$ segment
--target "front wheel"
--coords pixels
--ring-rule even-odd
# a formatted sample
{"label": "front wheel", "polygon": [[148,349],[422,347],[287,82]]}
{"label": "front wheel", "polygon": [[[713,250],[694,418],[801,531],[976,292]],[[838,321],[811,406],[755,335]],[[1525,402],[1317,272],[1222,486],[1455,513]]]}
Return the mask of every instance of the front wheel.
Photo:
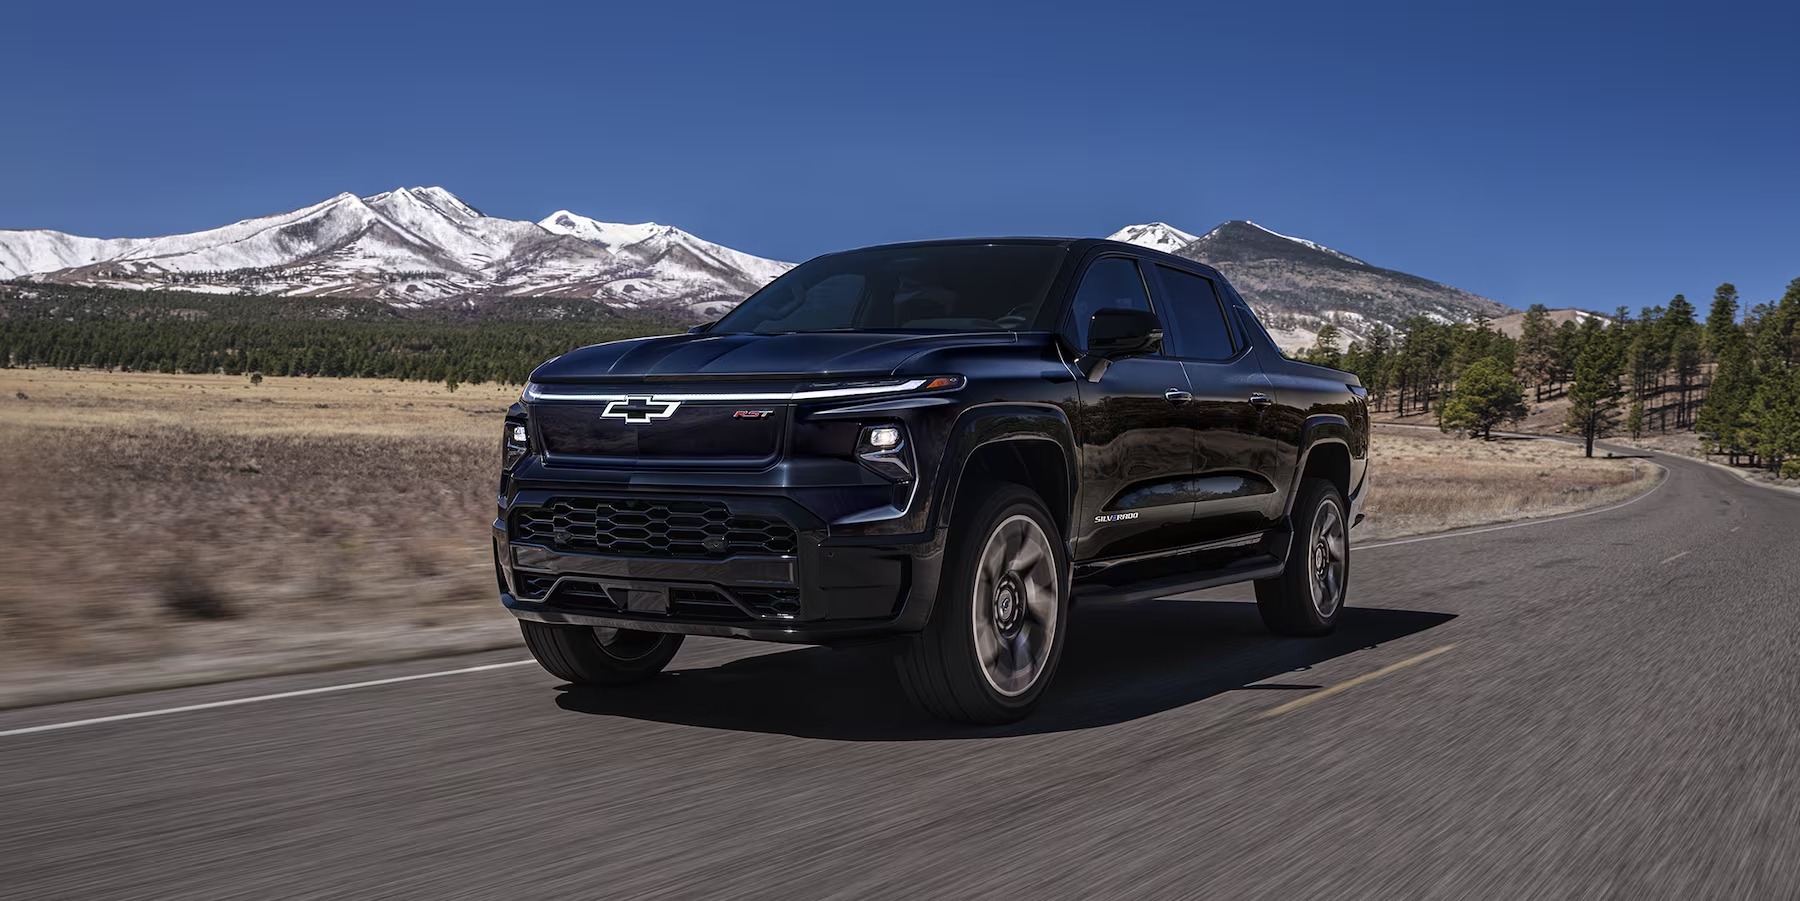
{"label": "front wheel", "polygon": [[1023,487],[1004,483],[959,511],[950,531],[951,546],[939,595],[927,628],[913,640],[898,662],[902,684],[915,703],[937,718],[976,724],[996,724],[1017,721],[1034,710],[1060,659],[1066,629],[1068,582],[1067,556],[1054,523],[1039,497]]}
{"label": "front wheel", "polygon": [[684,635],[637,630],[543,623],[521,619],[521,630],[530,653],[544,669],[556,677],[577,685],[621,685],[646,680],[660,672],[670,661],[681,646]]}
{"label": "front wheel", "polygon": [[1254,583],[1259,611],[1267,627],[1276,634],[1298,636],[1322,636],[1332,631],[1343,608],[1349,580],[1349,525],[1344,500],[1336,486],[1326,479],[1305,478],[1295,506],[1295,544],[1291,549],[1284,571],[1279,576]]}

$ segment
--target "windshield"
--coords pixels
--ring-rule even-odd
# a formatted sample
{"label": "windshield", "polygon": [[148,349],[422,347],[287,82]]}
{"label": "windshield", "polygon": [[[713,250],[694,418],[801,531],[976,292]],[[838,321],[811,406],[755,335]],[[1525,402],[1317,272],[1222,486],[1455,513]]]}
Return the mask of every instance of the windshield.
{"label": "windshield", "polygon": [[833,330],[1018,330],[1034,328],[1066,248],[1047,244],[992,244],[988,245],[934,245],[861,250],[815,258],[779,277],[722,318],[711,331],[769,333]]}

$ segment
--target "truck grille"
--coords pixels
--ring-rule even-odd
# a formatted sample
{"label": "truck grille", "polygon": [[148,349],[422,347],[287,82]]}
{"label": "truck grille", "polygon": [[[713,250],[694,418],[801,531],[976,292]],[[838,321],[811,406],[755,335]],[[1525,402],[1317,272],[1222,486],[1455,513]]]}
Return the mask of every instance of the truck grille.
{"label": "truck grille", "polygon": [[532,408],[531,416],[547,452],[554,457],[576,458],[584,465],[624,468],[656,467],[755,468],[767,465],[779,452],[788,416],[786,405],[765,403],[711,404],[690,402],[680,404],[668,418],[650,423],[634,423],[604,416],[607,404],[542,403]]}
{"label": "truck grille", "polygon": [[609,556],[639,556],[685,558],[722,558],[736,554],[784,556],[797,552],[797,535],[793,526],[782,520],[758,516],[734,515],[724,503],[693,500],[673,501],[569,497],[552,499],[541,506],[522,508],[513,513],[510,532],[513,540],[545,545],[561,551]]}

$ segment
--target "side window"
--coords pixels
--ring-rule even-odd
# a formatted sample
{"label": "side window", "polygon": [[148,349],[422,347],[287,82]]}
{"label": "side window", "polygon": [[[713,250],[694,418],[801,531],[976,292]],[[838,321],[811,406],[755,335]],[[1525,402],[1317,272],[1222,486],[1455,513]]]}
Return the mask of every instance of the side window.
{"label": "side window", "polygon": [[1173,355],[1186,358],[1205,360],[1223,360],[1232,357],[1235,352],[1231,331],[1214,285],[1210,279],[1158,264],[1156,270],[1161,285],[1164,316],[1175,320],[1176,330]]}
{"label": "side window", "polygon": [[1091,264],[1084,275],[1075,296],[1072,309],[1077,346],[1085,348],[1087,344],[1087,333],[1093,314],[1102,308],[1123,308],[1150,312],[1152,308],[1136,263],[1130,259],[1122,257],[1105,257]]}

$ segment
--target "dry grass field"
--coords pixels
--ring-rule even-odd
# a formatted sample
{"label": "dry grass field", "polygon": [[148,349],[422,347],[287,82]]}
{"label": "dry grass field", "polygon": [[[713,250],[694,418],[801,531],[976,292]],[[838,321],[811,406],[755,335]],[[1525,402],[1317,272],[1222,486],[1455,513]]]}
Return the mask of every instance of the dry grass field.
{"label": "dry grass field", "polygon": [[1639,459],[1585,458],[1580,446],[1549,440],[1505,439],[1481,441],[1425,429],[1377,423],[1371,440],[1375,467],[1365,523],[1356,529],[1355,539],[1365,541],[1566,513],[1624,500],[1651,487],[1660,476],[1660,468]]}
{"label": "dry grass field", "polygon": [[[0,706],[516,643],[517,629],[496,602],[488,541],[500,413],[517,395],[517,386],[444,386],[379,380],[271,378],[256,386],[239,377],[76,372],[0,369],[0,543]],[[1629,461],[1583,461],[1575,448],[1544,442],[1476,442],[1385,426],[1376,434],[1377,480],[1359,540],[1572,510],[1619,499],[1646,486],[1655,467]]]}
{"label": "dry grass field", "polygon": [[501,411],[517,397],[517,386],[443,386],[380,380],[271,378],[254,387],[241,377],[80,372],[0,369],[0,540],[8,550],[0,560],[0,705],[494,645],[517,640],[516,628],[495,602],[488,537]]}

